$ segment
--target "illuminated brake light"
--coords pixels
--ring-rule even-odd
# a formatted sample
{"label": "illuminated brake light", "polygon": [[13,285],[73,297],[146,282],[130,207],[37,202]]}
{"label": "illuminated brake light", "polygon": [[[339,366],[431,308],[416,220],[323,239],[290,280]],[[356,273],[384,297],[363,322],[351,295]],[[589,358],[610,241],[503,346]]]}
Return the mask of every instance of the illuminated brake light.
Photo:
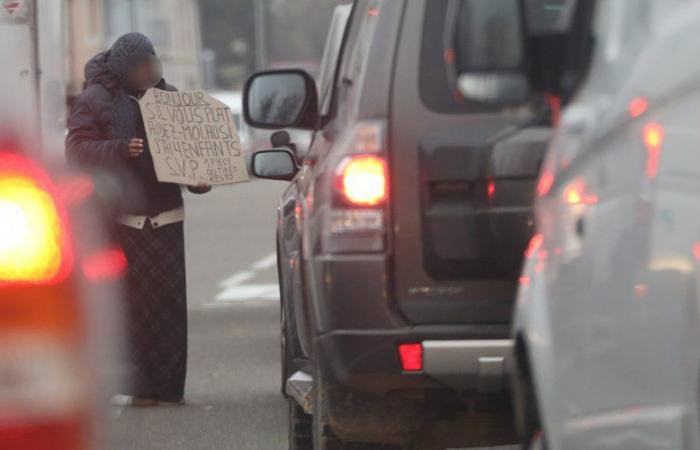
{"label": "illuminated brake light", "polygon": [[13,154],[0,154],[0,233],[0,284],[17,283],[43,284],[60,282],[72,268],[72,257],[66,224],[66,215],[61,203],[56,200],[55,190],[44,172],[26,159]]}
{"label": "illuminated brake light", "polygon": [[387,169],[385,159],[374,155],[360,155],[348,158],[341,164],[339,172],[339,188],[345,199],[353,205],[358,206],[370,207],[382,204],[387,199]]}
{"label": "illuminated brake light", "polygon": [[402,370],[406,372],[419,372],[423,370],[423,348],[421,343],[407,343],[405,344],[400,344],[398,348],[402,366]]}
{"label": "illuminated brake light", "polygon": [[646,175],[650,178],[657,178],[659,166],[661,150],[665,139],[665,131],[662,125],[655,123],[648,123],[643,130],[643,140],[647,150]]}
{"label": "illuminated brake light", "polygon": [[585,184],[580,178],[567,186],[563,194],[563,199],[566,204],[571,205],[593,205],[598,203],[598,198],[596,195],[588,193],[586,190]]}

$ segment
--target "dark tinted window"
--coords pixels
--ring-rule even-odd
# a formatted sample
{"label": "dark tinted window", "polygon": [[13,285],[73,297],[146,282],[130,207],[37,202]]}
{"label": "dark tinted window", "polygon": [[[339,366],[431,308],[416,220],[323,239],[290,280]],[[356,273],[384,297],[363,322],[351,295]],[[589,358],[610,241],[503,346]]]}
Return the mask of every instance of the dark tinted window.
{"label": "dark tinted window", "polygon": [[460,0],[454,33],[455,39],[454,43],[456,62],[458,72],[467,71],[499,72],[519,69],[522,65],[522,31],[521,20],[518,14],[518,3],[513,0]]}
{"label": "dark tinted window", "polygon": [[[486,112],[497,112],[502,108],[482,104],[464,99],[457,89],[457,79],[458,75],[457,58],[477,58],[477,63],[480,57],[486,65],[489,49],[494,42],[484,41],[474,44],[467,44],[458,48],[455,43],[459,40],[457,34],[461,26],[466,32],[473,23],[470,17],[459,18],[464,0],[428,0],[425,10],[420,72],[420,92],[421,98],[426,107],[441,113],[460,114]],[[470,54],[473,46],[481,47],[479,52],[482,56]]]}

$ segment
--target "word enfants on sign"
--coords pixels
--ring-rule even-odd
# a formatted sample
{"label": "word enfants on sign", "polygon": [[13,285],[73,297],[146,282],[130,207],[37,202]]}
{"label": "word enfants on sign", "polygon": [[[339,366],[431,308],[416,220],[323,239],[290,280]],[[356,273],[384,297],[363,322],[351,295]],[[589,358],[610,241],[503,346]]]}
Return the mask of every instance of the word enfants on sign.
{"label": "word enfants on sign", "polygon": [[169,182],[191,185],[205,184],[216,185],[248,181],[249,177],[242,149],[231,111],[226,105],[202,91],[165,91],[153,88],[149,90],[140,100],[140,106],[157,177],[162,182]]}

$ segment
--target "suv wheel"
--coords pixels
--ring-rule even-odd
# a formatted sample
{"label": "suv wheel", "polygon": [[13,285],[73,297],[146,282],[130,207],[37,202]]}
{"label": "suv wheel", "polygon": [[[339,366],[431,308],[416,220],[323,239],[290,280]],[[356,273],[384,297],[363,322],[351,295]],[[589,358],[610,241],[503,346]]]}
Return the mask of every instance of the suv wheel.
{"label": "suv wheel", "polygon": [[301,347],[296,334],[288,306],[289,299],[286,298],[284,286],[283,286],[281,269],[279,265],[280,257],[279,246],[277,252],[278,258],[278,271],[280,306],[280,339],[281,361],[281,371],[280,390],[283,396],[287,397],[286,390],[287,379],[297,370],[294,364],[295,358],[301,358]]}
{"label": "suv wheel", "polygon": [[289,424],[289,450],[313,450],[313,446],[312,419],[311,415],[305,413],[303,409],[297,404],[295,400],[290,398],[289,401],[289,412],[288,416]]}
{"label": "suv wheel", "polygon": [[314,385],[313,390],[314,412],[312,420],[313,450],[402,450],[399,447],[367,443],[356,443],[344,441],[336,436],[329,423],[328,416],[328,402],[324,395],[332,385],[332,377],[322,365],[315,357],[313,360],[313,375]]}
{"label": "suv wheel", "polygon": [[286,391],[286,384],[288,379],[291,375],[291,369],[293,362],[293,357],[289,343],[291,341],[289,334],[287,312],[283,301],[281,301],[280,322],[281,367],[281,382],[280,386],[282,395],[287,396]]}

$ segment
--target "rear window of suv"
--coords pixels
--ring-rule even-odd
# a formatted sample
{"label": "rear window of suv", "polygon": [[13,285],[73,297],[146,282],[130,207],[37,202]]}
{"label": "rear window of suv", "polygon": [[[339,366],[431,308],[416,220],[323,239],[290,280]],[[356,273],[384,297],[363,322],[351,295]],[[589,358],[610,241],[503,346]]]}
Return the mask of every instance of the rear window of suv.
{"label": "rear window of suv", "polygon": [[455,34],[456,24],[459,19],[455,14],[469,9],[461,7],[462,0],[428,0],[426,4],[423,29],[423,38],[421,52],[420,79],[420,95],[425,106],[434,111],[445,114],[458,114],[498,112],[504,108],[496,106],[486,105],[464,99],[456,89],[456,59],[455,44],[458,38]]}

